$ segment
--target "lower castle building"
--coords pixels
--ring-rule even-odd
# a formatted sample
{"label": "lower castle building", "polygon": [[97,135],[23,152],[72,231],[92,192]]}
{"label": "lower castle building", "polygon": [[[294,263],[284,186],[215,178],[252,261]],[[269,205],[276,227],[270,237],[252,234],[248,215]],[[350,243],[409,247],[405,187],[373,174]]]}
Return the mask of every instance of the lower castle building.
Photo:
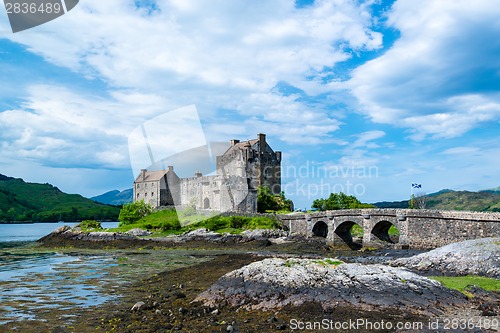
{"label": "lower castle building", "polygon": [[266,134],[258,134],[257,139],[240,142],[239,140],[230,140],[230,146],[224,154],[216,157],[216,175],[210,176],[205,176],[198,172],[192,177],[186,178],[179,178],[175,172],[173,166],[168,166],[167,170],[155,171],[141,170],[141,174],[134,180],[134,201],[142,200],[154,207],[167,206],[173,206],[180,208],[193,205],[198,210],[203,210],[223,212],[227,211],[238,212],[257,212],[257,190],[259,186],[268,186],[273,194],[281,194],[281,161],[282,155],[280,151],[274,151],[266,141]]}

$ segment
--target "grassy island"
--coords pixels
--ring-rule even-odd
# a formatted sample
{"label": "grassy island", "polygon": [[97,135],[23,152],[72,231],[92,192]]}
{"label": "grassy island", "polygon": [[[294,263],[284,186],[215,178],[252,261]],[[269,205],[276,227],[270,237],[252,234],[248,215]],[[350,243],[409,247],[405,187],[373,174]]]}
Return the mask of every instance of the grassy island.
{"label": "grassy island", "polygon": [[[245,230],[264,229],[275,229],[279,227],[278,222],[271,217],[261,216],[252,217],[235,215],[229,216],[218,215],[210,216],[194,214],[187,216],[182,216],[183,212],[178,213],[173,209],[166,209],[153,212],[135,221],[129,223],[121,222],[118,228],[107,229],[108,231],[117,232],[126,232],[133,229],[141,229],[153,232],[152,236],[162,236],[182,234],[196,229],[205,228],[210,231],[221,233],[239,234]],[[89,231],[96,231],[100,230],[100,226],[89,223],[90,228],[84,228]]]}

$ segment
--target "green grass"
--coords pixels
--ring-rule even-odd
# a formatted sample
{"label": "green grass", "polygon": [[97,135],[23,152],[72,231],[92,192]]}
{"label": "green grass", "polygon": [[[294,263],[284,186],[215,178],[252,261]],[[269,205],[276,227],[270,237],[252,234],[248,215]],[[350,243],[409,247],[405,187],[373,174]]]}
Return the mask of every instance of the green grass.
{"label": "green grass", "polygon": [[400,234],[399,230],[393,225],[392,224],[388,231],[389,236],[399,236]]}
{"label": "green grass", "polygon": [[474,285],[488,291],[500,291],[500,280],[497,279],[479,276],[472,276],[467,276],[454,277],[440,276],[429,277],[439,282],[449,289],[457,290],[461,292],[470,297],[473,296],[467,292],[467,287]]}
{"label": "green grass", "polygon": [[117,228],[110,229],[110,231],[123,232],[136,228],[152,231],[154,236],[158,236],[174,234],[179,234],[201,228],[205,228],[211,231],[222,233],[227,232],[233,234],[238,234],[245,230],[262,229],[273,229],[279,226],[277,222],[271,218],[265,217],[227,216],[215,216],[209,217],[202,215],[193,215],[189,216],[186,224],[186,217],[181,217],[182,226],[175,210],[161,210],[153,213],[143,218],[136,223],[132,224],[122,224]]}
{"label": "green grass", "polygon": [[338,265],[344,264],[344,262],[337,260],[336,260],[329,258],[325,258],[327,259],[317,260],[312,261],[314,262],[321,265],[326,266],[340,266]]}
{"label": "green grass", "polygon": [[[364,232],[363,229],[363,228],[356,224],[354,224],[351,229],[351,233],[352,237],[363,237]],[[394,236],[399,236],[400,234],[398,229],[393,225],[392,224],[388,231],[389,236],[393,237]]]}
{"label": "green grass", "polygon": [[362,227],[356,224],[354,224],[351,228],[351,233],[352,237],[356,238],[361,237],[363,237],[364,231]]}
{"label": "green grass", "polygon": [[[313,260],[310,262],[323,266],[334,266],[334,268],[339,265],[344,264],[344,262],[337,260],[329,258],[324,258],[326,259],[321,259]],[[294,259],[287,259],[285,262],[285,266],[289,268],[293,267],[294,266],[299,263]]]}

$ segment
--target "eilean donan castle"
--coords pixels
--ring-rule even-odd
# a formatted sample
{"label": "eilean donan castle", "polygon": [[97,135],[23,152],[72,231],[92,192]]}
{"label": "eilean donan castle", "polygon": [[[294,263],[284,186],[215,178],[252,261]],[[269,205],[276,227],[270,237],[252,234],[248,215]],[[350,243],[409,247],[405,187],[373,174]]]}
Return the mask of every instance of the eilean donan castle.
{"label": "eilean donan castle", "polygon": [[220,156],[216,156],[216,175],[205,176],[198,172],[193,177],[185,178],[179,178],[175,172],[173,166],[168,166],[167,170],[155,171],[141,170],[141,174],[134,180],[134,201],[143,200],[155,207],[166,206],[185,207],[193,204],[197,210],[202,210],[223,212],[227,211],[236,212],[257,212],[257,187],[262,186],[268,186],[275,195],[281,193],[281,152],[273,150],[267,143],[265,134],[258,134],[258,138],[247,141],[231,140],[229,149]]}

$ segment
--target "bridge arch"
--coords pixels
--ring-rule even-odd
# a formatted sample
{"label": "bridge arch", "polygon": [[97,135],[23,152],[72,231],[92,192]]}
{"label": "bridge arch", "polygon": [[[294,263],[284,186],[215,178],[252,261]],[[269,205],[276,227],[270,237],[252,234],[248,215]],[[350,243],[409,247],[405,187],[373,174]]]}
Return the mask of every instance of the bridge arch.
{"label": "bridge arch", "polygon": [[394,244],[399,243],[399,231],[398,226],[386,220],[382,220],[374,224],[370,232],[376,239],[387,243]]}
{"label": "bridge arch", "polygon": [[328,234],[328,226],[325,222],[321,221],[319,221],[314,224],[312,231],[313,236],[321,237],[326,238]]}
{"label": "bridge arch", "polygon": [[354,242],[352,232],[354,226],[358,226],[363,230],[363,225],[350,220],[339,222],[335,228],[334,233],[334,244],[341,245],[338,243],[342,243],[353,249],[358,249],[362,247],[362,243]]}

